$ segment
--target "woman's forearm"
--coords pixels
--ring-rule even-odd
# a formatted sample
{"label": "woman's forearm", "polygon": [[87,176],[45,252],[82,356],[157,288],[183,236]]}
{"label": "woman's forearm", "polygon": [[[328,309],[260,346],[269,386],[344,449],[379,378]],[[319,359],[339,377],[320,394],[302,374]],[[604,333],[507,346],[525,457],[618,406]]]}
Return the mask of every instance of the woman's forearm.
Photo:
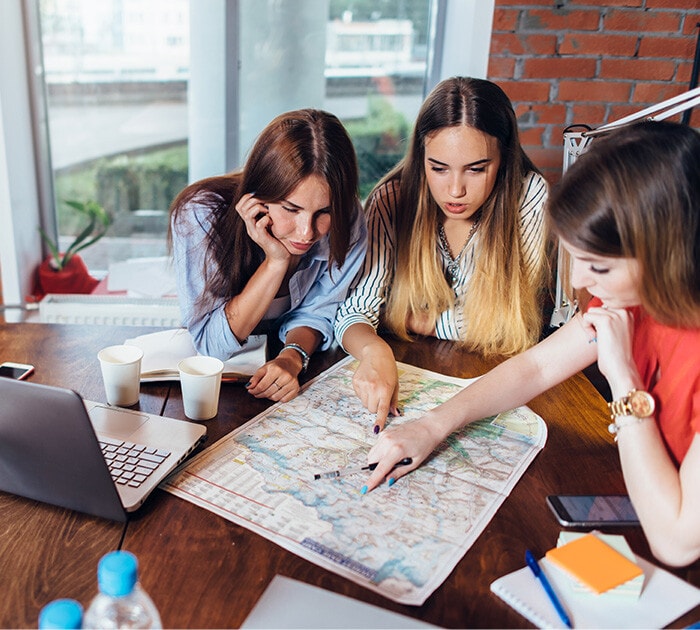
{"label": "woman's forearm", "polygon": [[244,341],[253,331],[263,318],[280,288],[288,268],[288,262],[266,259],[261,264],[248,281],[241,293],[231,298],[224,308],[227,320],[232,332],[240,342]]}

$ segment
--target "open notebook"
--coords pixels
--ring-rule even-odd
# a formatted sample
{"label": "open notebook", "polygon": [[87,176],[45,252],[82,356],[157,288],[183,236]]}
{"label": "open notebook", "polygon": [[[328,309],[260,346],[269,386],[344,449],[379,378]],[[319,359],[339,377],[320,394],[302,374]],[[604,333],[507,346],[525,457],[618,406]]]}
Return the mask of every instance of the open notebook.
{"label": "open notebook", "polygon": [[[180,380],[177,366],[180,360],[198,354],[189,332],[184,327],[142,335],[128,340],[124,344],[138,346],[144,353],[141,366],[141,382]],[[257,369],[266,362],[266,353],[267,337],[263,335],[251,335],[248,339],[243,351],[224,362],[223,381],[234,382],[247,382]]]}
{"label": "open notebook", "polygon": [[[540,564],[572,621],[573,628],[662,628],[700,604],[700,590],[669,572],[637,556],[635,560],[644,572],[644,585],[639,599],[575,592],[571,587],[571,579],[545,559],[540,560]],[[541,585],[527,565],[494,581],[490,587],[492,591],[532,623],[540,628],[565,628]]]}

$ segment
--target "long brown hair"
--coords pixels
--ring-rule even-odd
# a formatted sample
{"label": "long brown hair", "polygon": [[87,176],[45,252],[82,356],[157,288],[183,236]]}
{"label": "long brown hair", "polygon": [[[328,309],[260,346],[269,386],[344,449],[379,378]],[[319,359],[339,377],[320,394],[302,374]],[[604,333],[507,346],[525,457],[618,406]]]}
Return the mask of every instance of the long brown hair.
{"label": "long brown hair", "polygon": [[[385,317],[388,328],[402,338],[407,338],[406,317],[409,312],[422,312],[436,322],[441,312],[454,305],[454,293],[446,280],[437,255],[437,235],[440,210],[429,191],[424,164],[425,140],[444,128],[465,125],[475,128],[497,139],[501,160],[493,190],[480,210],[479,248],[475,258],[475,270],[467,291],[464,307],[465,335],[462,342],[473,349],[485,353],[514,354],[537,342],[541,327],[541,311],[538,301],[539,282],[533,283],[526,272],[519,223],[519,207],[524,178],[530,171],[539,172],[521,147],[515,113],[508,97],[495,83],[485,80],[455,76],[438,84],[424,102],[418,115],[405,158],[378,184],[377,189],[392,178],[400,180],[399,203],[396,212],[396,257],[395,280],[388,298]],[[545,261],[544,249],[535,274],[541,277]]]}
{"label": "long brown hair", "polygon": [[[291,193],[302,180],[312,175],[321,176],[328,184],[331,198],[330,211],[331,221],[329,266],[342,267],[351,245],[352,222],[358,202],[358,170],[354,147],[344,127],[337,117],[321,110],[303,109],[282,114],[268,124],[257,139],[242,170],[222,176],[207,178],[184,188],[171,205],[171,225],[176,229],[179,215],[188,210],[188,203],[195,202],[208,206],[213,212],[212,226],[207,230],[205,267],[206,293],[212,298],[233,296],[240,292],[264,258],[263,250],[248,236],[245,224],[234,207],[244,194],[252,191],[261,202],[277,202]],[[172,239],[172,227],[168,237]]]}
{"label": "long brown hair", "polygon": [[646,121],[624,127],[592,141],[589,149],[569,168],[550,198],[547,215],[552,232],[577,248],[600,256],[636,258],[641,270],[639,291],[643,308],[655,319],[664,324],[681,327],[700,327],[700,133],[679,123]]}

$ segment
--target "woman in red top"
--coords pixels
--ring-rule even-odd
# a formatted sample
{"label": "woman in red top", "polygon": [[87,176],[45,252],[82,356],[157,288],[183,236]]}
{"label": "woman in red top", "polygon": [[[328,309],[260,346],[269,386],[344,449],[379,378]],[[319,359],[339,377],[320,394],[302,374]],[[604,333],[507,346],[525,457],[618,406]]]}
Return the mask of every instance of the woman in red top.
{"label": "woman in red top", "polygon": [[414,462],[391,473],[390,484],[417,466],[452,432],[474,421],[521,405],[596,361],[612,390],[611,429],[617,440],[626,486],[655,557],[670,565],[683,566],[700,558],[700,134],[688,126],[667,122],[643,122],[621,129],[593,142],[590,149],[569,169],[549,200],[548,225],[572,257],[572,285],[593,295],[590,306],[536,346],[496,367],[450,400],[412,422],[403,423],[382,433],[368,455],[369,462],[380,462],[362,490],[371,490],[384,480],[396,462],[411,456]]}

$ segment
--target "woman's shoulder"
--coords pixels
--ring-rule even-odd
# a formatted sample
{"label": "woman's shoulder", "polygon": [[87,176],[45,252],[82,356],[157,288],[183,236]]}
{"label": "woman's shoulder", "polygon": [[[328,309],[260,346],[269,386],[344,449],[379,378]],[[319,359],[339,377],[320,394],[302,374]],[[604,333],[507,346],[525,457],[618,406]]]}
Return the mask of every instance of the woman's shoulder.
{"label": "woman's shoulder", "polygon": [[174,204],[178,214],[187,221],[187,216],[193,213],[200,216],[213,214],[223,208],[228,208],[235,196],[238,185],[238,178],[234,175],[221,175],[200,180],[189,185],[179,194]]}
{"label": "woman's shoulder", "polygon": [[535,171],[529,171],[523,178],[520,207],[521,211],[521,215],[525,216],[533,212],[538,213],[543,213],[544,209],[544,205],[547,199],[549,191],[549,186],[547,180],[539,173]]}
{"label": "woman's shoulder", "polygon": [[533,170],[526,173],[523,178],[523,197],[528,198],[534,196],[546,196],[549,189],[549,185],[543,174]]}
{"label": "woman's shoulder", "polygon": [[380,210],[387,211],[393,213],[394,208],[398,205],[400,186],[400,180],[397,176],[377,184],[368,197],[366,204],[366,208],[368,212]]}

